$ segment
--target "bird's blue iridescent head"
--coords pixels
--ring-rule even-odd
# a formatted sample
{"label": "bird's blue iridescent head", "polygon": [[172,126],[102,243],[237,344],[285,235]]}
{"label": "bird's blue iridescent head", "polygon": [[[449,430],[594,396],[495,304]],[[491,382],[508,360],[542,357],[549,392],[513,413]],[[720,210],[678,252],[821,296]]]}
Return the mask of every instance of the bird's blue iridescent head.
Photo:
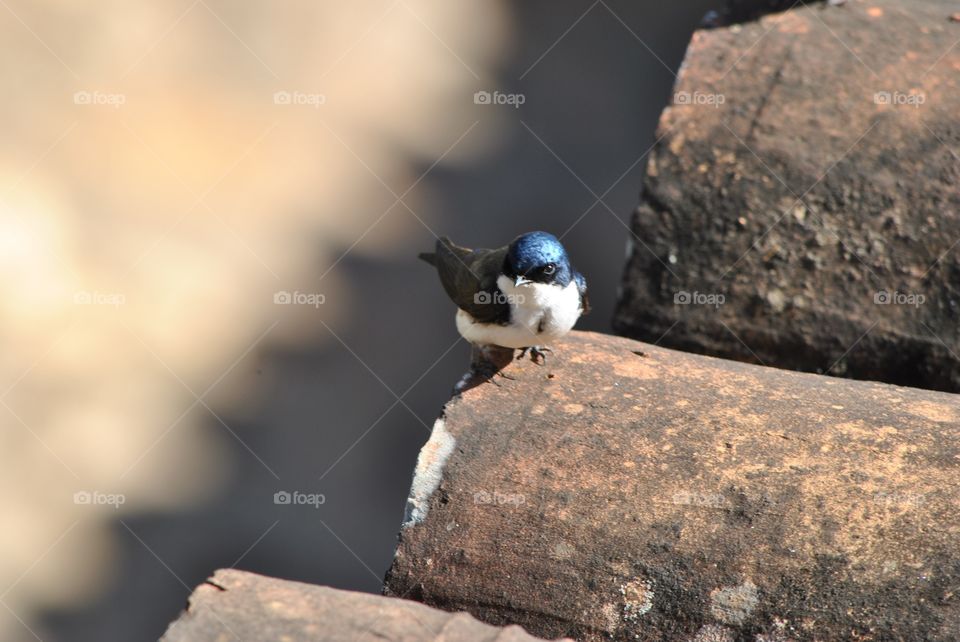
{"label": "bird's blue iridescent head", "polygon": [[573,271],[566,252],[559,240],[551,234],[540,231],[520,235],[509,246],[503,269],[505,275],[514,279],[517,283],[532,282],[558,285],[564,287],[569,284],[573,277]]}

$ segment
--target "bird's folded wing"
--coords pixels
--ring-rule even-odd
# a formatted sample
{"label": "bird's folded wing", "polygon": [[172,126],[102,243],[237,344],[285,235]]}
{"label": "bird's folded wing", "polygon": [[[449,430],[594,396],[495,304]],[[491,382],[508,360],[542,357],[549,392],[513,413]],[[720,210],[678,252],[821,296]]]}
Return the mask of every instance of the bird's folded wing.
{"label": "bird's folded wing", "polygon": [[509,319],[509,306],[498,289],[496,282],[502,268],[507,248],[473,250],[455,245],[446,238],[441,238],[436,242],[435,263],[443,286],[448,295],[458,307],[466,311],[480,323],[506,323]]}
{"label": "bird's folded wing", "polygon": [[589,313],[591,309],[587,292],[587,287],[585,278],[578,272],[574,272],[574,276],[580,296],[581,303],[582,315]]}

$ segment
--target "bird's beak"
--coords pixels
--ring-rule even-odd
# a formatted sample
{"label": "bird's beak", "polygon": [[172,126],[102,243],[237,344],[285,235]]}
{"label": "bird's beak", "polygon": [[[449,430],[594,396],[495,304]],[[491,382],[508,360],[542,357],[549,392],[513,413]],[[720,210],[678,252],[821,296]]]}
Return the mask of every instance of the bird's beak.
{"label": "bird's beak", "polygon": [[517,275],[515,279],[515,286],[518,287],[525,284],[533,282],[521,275]]}

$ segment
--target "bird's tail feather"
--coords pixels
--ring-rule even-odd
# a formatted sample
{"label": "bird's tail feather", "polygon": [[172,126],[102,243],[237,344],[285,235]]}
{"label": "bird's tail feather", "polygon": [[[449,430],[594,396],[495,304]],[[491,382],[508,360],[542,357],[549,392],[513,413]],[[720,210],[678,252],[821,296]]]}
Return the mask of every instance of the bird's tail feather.
{"label": "bird's tail feather", "polygon": [[437,254],[442,248],[446,248],[449,252],[450,248],[454,247],[449,238],[445,237],[439,237],[436,243],[436,252],[426,252],[418,254],[418,258],[436,267],[437,265]]}

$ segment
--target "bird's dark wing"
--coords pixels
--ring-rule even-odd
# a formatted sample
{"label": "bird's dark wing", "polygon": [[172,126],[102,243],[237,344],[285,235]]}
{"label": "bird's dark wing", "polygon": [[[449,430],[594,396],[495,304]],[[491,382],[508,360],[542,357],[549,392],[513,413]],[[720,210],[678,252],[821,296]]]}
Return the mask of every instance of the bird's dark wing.
{"label": "bird's dark wing", "polygon": [[578,272],[574,272],[574,278],[576,282],[581,299],[582,315],[585,315],[589,313],[591,309],[587,292],[587,286],[585,278]]}
{"label": "bird's dark wing", "polygon": [[472,315],[477,321],[485,323],[505,323],[509,321],[509,306],[496,285],[497,278],[501,272],[508,247],[493,250],[489,249],[477,249],[473,250],[455,245],[445,237],[437,240],[434,254],[421,253],[420,258],[436,267],[442,284],[450,299],[460,308]]}

